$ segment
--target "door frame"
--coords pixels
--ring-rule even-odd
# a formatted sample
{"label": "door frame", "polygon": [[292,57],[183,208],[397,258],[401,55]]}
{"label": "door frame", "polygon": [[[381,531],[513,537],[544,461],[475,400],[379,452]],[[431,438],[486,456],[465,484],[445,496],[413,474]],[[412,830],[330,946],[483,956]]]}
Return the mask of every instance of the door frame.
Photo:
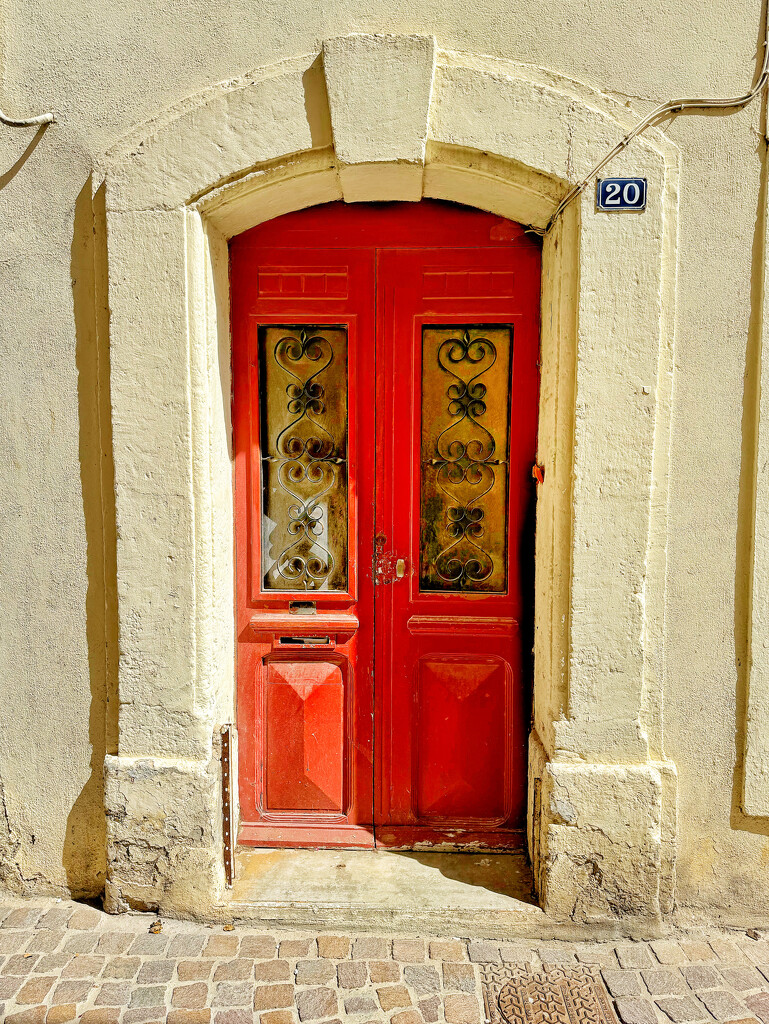
{"label": "door frame", "polygon": [[[117,531],[115,598],[121,653],[111,706],[119,708],[112,751],[105,760],[108,866],[106,906],[151,905],[170,915],[213,912],[224,891],[218,738],[220,725],[233,720],[234,615],[227,239],[283,212],[337,199],[414,201],[425,195],[488,209],[513,221],[545,228],[571,178],[578,179],[635,120],[623,101],[519,62],[440,51],[431,36],[350,35],[324,41],[323,52],[292,58],[207,88],[140,125],[95,163],[92,204],[95,250],[93,330],[109,370],[112,441]],[[662,743],[668,473],[676,279],[677,149],[663,134],[652,130],[614,161],[614,171],[647,177],[649,199],[645,214],[612,219],[596,210],[589,188],[567,209],[545,239],[543,252],[542,357],[539,458],[546,472],[538,503],[534,725],[530,744],[529,845],[541,904],[555,918],[613,922],[621,905],[626,926],[659,919],[672,907],[676,838],[676,774]],[[173,815],[147,815],[149,793],[160,793]],[[600,862],[601,875],[582,881],[572,868]],[[383,95],[393,107],[387,119],[378,115]]]}

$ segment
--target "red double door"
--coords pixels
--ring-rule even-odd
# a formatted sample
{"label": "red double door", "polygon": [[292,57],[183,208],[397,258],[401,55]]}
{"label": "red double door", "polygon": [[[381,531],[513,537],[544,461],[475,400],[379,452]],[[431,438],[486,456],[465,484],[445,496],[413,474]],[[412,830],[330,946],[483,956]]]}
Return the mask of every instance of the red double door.
{"label": "red double door", "polygon": [[529,679],[523,651],[533,596],[529,583],[537,398],[540,247],[515,224],[462,207],[427,201],[418,204],[330,205],[276,218],[231,242],[237,560],[240,843],[281,846],[520,845],[524,823]]}

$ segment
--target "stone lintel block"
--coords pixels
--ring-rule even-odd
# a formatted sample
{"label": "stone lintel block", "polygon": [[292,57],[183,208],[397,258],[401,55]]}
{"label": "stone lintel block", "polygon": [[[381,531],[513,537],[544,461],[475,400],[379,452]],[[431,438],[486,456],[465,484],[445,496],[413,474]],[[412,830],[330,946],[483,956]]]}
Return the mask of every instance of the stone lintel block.
{"label": "stone lintel block", "polygon": [[[348,201],[359,199],[419,199],[423,191],[421,186],[436,58],[435,37],[424,35],[353,34],[326,40],[323,45],[323,59],[335,151],[340,166],[342,187]],[[378,165],[366,189],[353,171],[357,165]],[[382,194],[373,195],[369,184],[381,176]]]}
{"label": "stone lintel block", "polygon": [[540,863],[540,891],[545,912],[557,919],[568,919],[581,923],[637,918],[648,920],[661,918],[660,886],[664,873],[661,827],[663,785],[659,770],[652,765],[576,764],[551,761],[541,766],[540,793],[540,821],[534,823]]}
{"label": "stone lintel block", "polygon": [[107,817],[108,871],[106,890],[106,909],[113,912],[129,909],[149,909],[175,916],[200,915],[220,898],[224,886],[219,775],[219,763],[214,757],[208,762],[165,758],[138,758],[108,755],[105,759],[105,800]]}
{"label": "stone lintel block", "polygon": [[394,201],[420,201],[422,197],[422,182],[423,174],[421,166],[412,164],[379,163],[340,167],[339,176],[345,202]]}

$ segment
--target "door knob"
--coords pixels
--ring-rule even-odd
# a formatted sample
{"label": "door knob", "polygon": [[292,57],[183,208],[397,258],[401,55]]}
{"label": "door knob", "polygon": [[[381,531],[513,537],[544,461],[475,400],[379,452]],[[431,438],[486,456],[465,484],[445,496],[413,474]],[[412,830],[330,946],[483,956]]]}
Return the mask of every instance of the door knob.
{"label": "door knob", "polygon": [[402,558],[398,558],[396,562],[395,575],[396,579],[400,579],[404,577],[406,572],[406,561]]}

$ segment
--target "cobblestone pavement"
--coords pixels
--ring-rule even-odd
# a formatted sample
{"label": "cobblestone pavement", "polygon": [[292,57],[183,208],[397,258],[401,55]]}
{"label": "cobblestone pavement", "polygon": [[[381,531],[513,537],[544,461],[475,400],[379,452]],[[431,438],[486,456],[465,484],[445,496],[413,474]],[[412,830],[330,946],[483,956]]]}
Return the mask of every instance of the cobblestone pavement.
{"label": "cobblestone pavement", "polygon": [[623,1024],[689,1024],[693,1022],[751,1021],[769,1024],[769,941],[760,933],[713,933],[703,937],[680,936],[649,942],[507,942],[453,938],[313,934],[163,921],[160,933],[151,933],[152,915],[110,916],[88,905],[52,900],[0,903],[0,1020],[13,1024],[59,1024],[75,1020],[87,1024],[301,1024],[308,1022],[371,1024],[481,1024],[485,1020],[480,983],[482,965],[525,964],[584,963],[598,966]]}

